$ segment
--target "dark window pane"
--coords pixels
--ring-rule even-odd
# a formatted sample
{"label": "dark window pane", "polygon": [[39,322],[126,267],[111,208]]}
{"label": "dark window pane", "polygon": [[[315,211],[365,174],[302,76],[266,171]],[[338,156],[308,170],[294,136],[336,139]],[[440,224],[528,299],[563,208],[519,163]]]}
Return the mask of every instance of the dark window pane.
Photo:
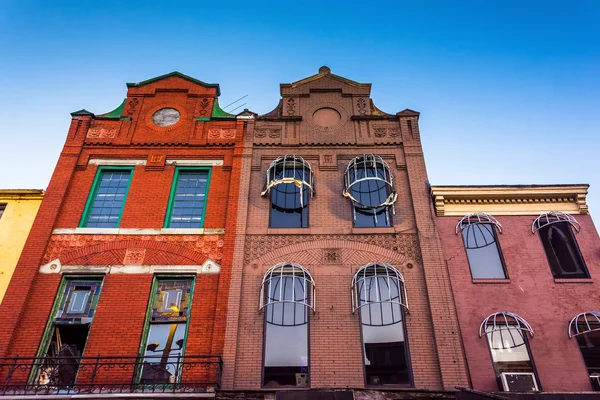
{"label": "dark window pane", "polygon": [[131,171],[113,171],[103,170],[101,174],[94,200],[87,219],[86,227],[92,227],[113,228],[117,227],[125,199],[125,195],[129,182]]}
{"label": "dark window pane", "polygon": [[[306,187],[300,188],[292,183],[283,183],[271,187],[271,200],[270,227],[275,228],[303,228],[308,227],[308,213],[309,191]],[[300,195],[302,190],[302,202]]]}
{"label": "dark window pane", "polygon": [[207,194],[208,171],[180,171],[178,177],[177,185],[171,212],[169,227],[174,228],[202,228],[204,220],[202,220]]}
{"label": "dark window pane", "polygon": [[[598,331],[593,331],[582,334],[576,337],[585,363],[588,370],[588,375],[596,374],[600,374],[600,330]],[[592,326],[592,329],[600,329],[600,326]],[[587,326],[582,326],[581,329],[587,329]]]}
{"label": "dark window pane", "polygon": [[[350,191],[352,197],[365,207],[361,207],[359,204],[353,203],[354,213],[354,227],[387,227],[392,226],[391,211],[389,206],[375,207],[384,203],[391,193],[391,188],[382,180],[367,179],[360,182],[355,183],[351,186]],[[349,170],[351,182],[352,181],[368,178],[375,178],[386,179],[390,174],[381,167],[372,168],[370,163],[357,163],[357,168]]]}
{"label": "dark window pane", "polygon": [[568,222],[559,222],[557,223],[549,224],[541,228],[539,232],[554,278],[589,278],[588,272],[572,231]]}
{"label": "dark window pane", "polygon": [[468,225],[462,230],[462,234],[465,247],[472,276],[475,279],[489,279],[506,278],[506,275],[494,226],[490,224],[477,223]]}

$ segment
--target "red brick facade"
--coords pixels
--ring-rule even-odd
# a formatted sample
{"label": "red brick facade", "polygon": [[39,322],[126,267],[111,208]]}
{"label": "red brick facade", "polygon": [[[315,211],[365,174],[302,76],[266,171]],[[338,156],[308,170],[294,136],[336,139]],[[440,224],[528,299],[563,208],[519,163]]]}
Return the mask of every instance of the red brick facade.
{"label": "red brick facade", "polygon": [[479,327],[485,317],[495,312],[509,311],[518,314],[526,320],[534,330],[535,335],[529,342],[533,359],[537,369],[538,377],[544,391],[553,392],[578,392],[591,390],[590,382],[577,341],[568,337],[568,325],[571,319],[580,313],[598,309],[599,289],[597,278],[600,273],[600,241],[590,215],[575,215],[582,229],[575,235],[591,277],[585,280],[554,280],[539,235],[532,233],[531,227],[536,215],[501,215],[496,217],[503,227],[499,239],[509,279],[500,283],[484,282],[478,283],[472,279],[461,235],[455,233],[455,227],[460,217],[438,217],[437,224],[442,241],[445,261],[451,278],[454,297],[458,313],[473,388],[484,391],[497,391],[498,387],[486,339],[478,337]]}
{"label": "red brick facade", "polygon": [[[38,350],[63,273],[39,273],[41,265],[51,263],[50,269],[62,267],[65,276],[92,273],[95,267],[122,265],[162,266],[162,273],[168,273],[169,267],[202,265],[209,261],[221,267],[219,273],[198,273],[196,277],[193,310],[188,327],[187,354],[222,354],[225,326],[238,202],[241,161],[238,149],[242,144],[244,122],[224,113],[214,104],[219,94],[218,85],[210,85],[175,73],[153,80],[130,85],[123,107],[108,114],[96,116],[84,110],[74,113],[68,137],[48,188],[47,201],[42,205],[16,270],[14,278],[0,309],[0,317],[6,321],[0,329],[2,356],[34,356]],[[153,274],[139,273],[106,273],[86,347],[83,356],[136,356],[140,348]],[[162,232],[176,166],[170,160],[193,162],[211,160],[211,173],[203,233]],[[123,162],[135,164],[119,228],[129,233],[78,230],[99,165],[122,165]],[[152,116],[158,109],[176,108],[181,115],[180,122],[168,127],[158,127],[152,121]]]}
{"label": "red brick facade", "polygon": [[[281,85],[282,100],[275,110],[250,122],[245,138],[246,155],[241,187],[249,195],[240,197],[238,220],[239,228],[235,247],[224,360],[223,388],[231,390],[261,389],[264,314],[257,312],[262,277],[269,268],[281,262],[300,264],[311,272],[316,284],[316,312],[310,316],[310,388],[365,388],[359,316],[352,313],[350,302],[352,277],[360,267],[373,262],[387,262],[401,271],[406,281],[410,310],[405,319],[415,388],[433,390],[452,389],[457,385],[469,385],[448,278],[443,262],[440,243],[436,234],[418,128],[418,113],[408,110],[393,115],[377,110],[370,98],[370,85],[353,82],[330,73],[327,68],[322,68],[318,74],[295,83]],[[353,216],[350,202],[342,196],[344,172],[349,161],[361,154],[379,154],[391,167],[398,196],[392,228],[353,228]],[[310,163],[314,172],[316,194],[310,199],[308,228],[282,229],[269,228],[270,198],[261,196],[269,164],[278,157],[287,154],[299,155]],[[313,120],[313,113],[320,108],[332,108],[340,114],[340,122],[326,129]],[[335,251],[334,264],[328,261],[327,252]]]}

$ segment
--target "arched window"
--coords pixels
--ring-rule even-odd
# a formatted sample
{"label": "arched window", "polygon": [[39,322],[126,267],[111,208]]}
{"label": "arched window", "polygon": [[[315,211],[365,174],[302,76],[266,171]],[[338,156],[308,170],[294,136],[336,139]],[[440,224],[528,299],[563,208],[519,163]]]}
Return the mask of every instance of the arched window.
{"label": "arched window", "polygon": [[393,225],[391,216],[394,212],[394,204],[397,198],[397,194],[394,190],[393,179],[389,166],[380,156],[370,154],[356,157],[348,164],[344,176],[344,188],[343,195],[352,201],[354,223],[354,227],[388,227]]}
{"label": "arched window", "polygon": [[492,357],[493,365],[503,390],[534,391],[540,390],[529,347],[527,335],[533,337],[534,333],[532,327],[519,315],[509,312],[498,312],[490,315],[482,321],[479,331],[479,337],[486,335]]}
{"label": "arched window", "polygon": [[532,225],[532,232],[539,232],[554,278],[588,278],[590,277],[571,227],[578,233],[581,227],[572,215],[560,212],[551,212],[541,215],[535,219]]}
{"label": "arched window", "polygon": [[285,155],[272,162],[267,172],[266,185],[264,190],[261,195],[271,194],[270,227],[275,228],[303,228],[308,227],[308,209],[309,199],[314,193],[314,181],[313,172],[309,163],[302,158],[292,155]]}
{"label": "arched window", "polygon": [[589,375],[592,386],[595,391],[600,391],[600,312],[585,312],[574,317],[570,322],[568,332],[570,338],[576,337],[583,358]]}
{"label": "arched window", "polygon": [[315,285],[311,275],[304,267],[291,263],[281,263],[268,270],[263,278],[260,297],[260,309],[265,313],[263,386],[268,387],[290,386],[307,387],[309,374],[308,339],[308,327],[310,310],[315,310]]}
{"label": "arched window", "polygon": [[471,273],[473,279],[498,279],[507,278],[506,270],[497,234],[502,232],[502,227],[498,221],[491,215],[483,213],[475,213],[467,215],[460,220],[456,226],[456,234],[461,233],[466,252]]}
{"label": "arched window", "polygon": [[392,266],[384,263],[372,263],[364,266],[357,271],[352,280],[352,306],[353,312],[359,310],[362,334],[363,350],[365,369],[365,380],[367,385],[411,385],[411,374],[405,326],[403,322],[405,314],[408,310],[408,305],[404,280],[400,272]]}

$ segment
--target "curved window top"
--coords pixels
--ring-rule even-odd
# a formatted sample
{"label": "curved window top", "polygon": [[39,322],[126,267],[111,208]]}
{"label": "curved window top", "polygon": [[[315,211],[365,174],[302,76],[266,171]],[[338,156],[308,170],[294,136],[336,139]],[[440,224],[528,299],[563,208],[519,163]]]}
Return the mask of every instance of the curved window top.
{"label": "curved window top", "polygon": [[402,314],[400,307],[408,312],[408,306],[407,297],[404,279],[401,273],[391,265],[383,263],[371,263],[360,268],[355,274],[352,280],[352,313],[365,306],[377,305],[377,308],[383,308],[383,304],[391,305],[389,312],[383,312],[379,322],[375,323],[370,323],[370,325],[388,325],[402,321]]}
{"label": "curved window top", "polygon": [[480,326],[479,335],[481,337],[485,334],[487,334],[492,349],[508,349],[518,347],[525,344],[524,332],[529,332],[530,336],[534,336],[533,330],[529,323],[517,314],[509,312],[498,312],[492,314],[485,318]]}
{"label": "curved window top", "polygon": [[[362,208],[373,209],[388,206],[393,206],[397,198],[397,194],[394,190],[393,185],[393,178],[388,165],[381,157],[377,155],[370,154],[356,157],[348,163],[344,176],[344,188],[343,195]],[[378,192],[385,188],[385,197],[378,196]],[[361,183],[370,181],[374,184],[363,187]]]}
{"label": "curved window top", "polygon": [[312,169],[309,163],[302,158],[294,155],[285,155],[274,160],[270,165],[267,172],[266,183],[265,188],[261,194],[263,196],[270,192],[271,188],[281,184],[293,184],[299,188],[301,204],[303,200],[303,190],[308,190],[312,196],[314,193],[314,178]]}
{"label": "curved window top", "polygon": [[572,319],[569,324],[568,333],[570,338],[590,332],[595,331],[600,331],[600,312],[585,312],[579,314]]}
{"label": "curved window top", "polygon": [[271,304],[288,303],[305,306],[315,311],[315,283],[311,275],[307,269],[297,264],[291,263],[280,263],[269,269],[265,274],[263,278],[260,293],[260,300],[259,311]]}
{"label": "curved window top", "polygon": [[558,212],[555,211],[551,212],[542,214],[533,221],[531,229],[532,233],[534,233],[543,227],[552,224],[562,222],[568,222],[574,228],[576,232],[580,232],[580,225],[574,217],[569,214],[562,212]]}
{"label": "curved window top", "polygon": [[457,234],[465,228],[465,227],[476,224],[491,224],[495,225],[499,232],[502,233],[503,229],[500,223],[492,216],[486,213],[480,213],[475,213],[469,214],[460,219],[455,228],[455,233]]}

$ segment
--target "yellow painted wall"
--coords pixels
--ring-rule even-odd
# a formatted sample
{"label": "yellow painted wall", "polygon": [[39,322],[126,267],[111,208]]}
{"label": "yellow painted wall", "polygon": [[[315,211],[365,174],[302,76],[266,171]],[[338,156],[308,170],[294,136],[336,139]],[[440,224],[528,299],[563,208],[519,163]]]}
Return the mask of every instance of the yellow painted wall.
{"label": "yellow painted wall", "polygon": [[23,248],[41,203],[44,191],[40,190],[0,190],[0,204],[6,204],[4,212],[0,218],[0,303],[3,298]]}

